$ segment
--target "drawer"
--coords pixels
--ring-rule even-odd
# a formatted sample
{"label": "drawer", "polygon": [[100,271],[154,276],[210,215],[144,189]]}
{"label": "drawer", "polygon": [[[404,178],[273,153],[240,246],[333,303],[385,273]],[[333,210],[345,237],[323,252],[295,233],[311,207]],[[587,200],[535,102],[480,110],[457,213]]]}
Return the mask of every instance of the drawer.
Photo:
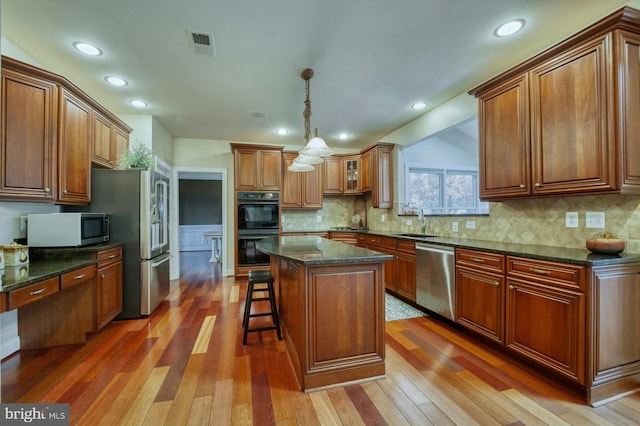
{"label": "drawer", "polygon": [[385,248],[393,250],[397,249],[396,248],[396,240],[398,239],[391,237],[381,237],[383,236],[379,237],[379,244],[381,248]]}
{"label": "drawer", "polygon": [[358,243],[362,244],[371,245],[379,245],[380,243],[380,237],[376,235],[360,234],[357,237],[357,239]]}
{"label": "drawer", "polygon": [[416,251],[415,246],[415,241],[403,239],[397,239],[396,242],[396,250],[402,252],[413,254],[415,255]]}
{"label": "drawer", "polygon": [[456,264],[470,267],[476,269],[499,273],[504,273],[505,269],[505,256],[500,254],[464,249],[456,249],[455,252]]}
{"label": "drawer", "polygon": [[63,290],[88,281],[93,279],[96,273],[96,269],[95,265],[91,265],[83,268],[79,269],[66,273],[61,276],[61,289]]}
{"label": "drawer", "polygon": [[97,256],[98,262],[98,268],[100,268],[114,262],[121,261],[122,257],[122,247],[116,247],[116,248],[105,250],[98,252]]}
{"label": "drawer", "polygon": [[517,276],[521,278],[526,278],[557,285],[571,289],[584,291],[585,281],[585,269],[583,266],[523,258],[507,256],[507,274],[511,276]]}
{"label": "drawer", "polygon": [[17,290],[11,291],[9,294],[9,298],[8,309],[10,310],[15,309],[48,296],[59,291],[60,287],[60,282],[59,277],[55,277],[28,286]]}

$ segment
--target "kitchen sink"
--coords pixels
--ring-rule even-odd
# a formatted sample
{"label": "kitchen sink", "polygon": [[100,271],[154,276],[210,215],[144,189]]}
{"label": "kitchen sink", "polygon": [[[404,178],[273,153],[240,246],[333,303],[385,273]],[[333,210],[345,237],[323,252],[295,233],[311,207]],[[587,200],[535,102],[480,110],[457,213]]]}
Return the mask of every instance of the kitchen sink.
{"label": "kitchen sink", "polygon": [[435,237],[435,235],[431,235],[415,233],[396,233],[392,235],[403,237],[415,238],[420,239],[431,238]]}

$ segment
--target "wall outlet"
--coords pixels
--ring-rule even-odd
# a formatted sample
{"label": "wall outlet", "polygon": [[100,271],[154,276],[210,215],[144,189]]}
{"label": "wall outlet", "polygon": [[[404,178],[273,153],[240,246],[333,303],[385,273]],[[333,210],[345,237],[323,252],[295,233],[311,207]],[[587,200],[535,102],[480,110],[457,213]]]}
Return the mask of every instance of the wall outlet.
{"label": "wall outlet", "polygon": [[380,218],[381,222],[385,222],[385,216],[383,213]]}
{"label": "wall outlet", "polygon": [[471,220],[472,221],[466,221],[466,228],[469,229],[474,229],[476,228],[476,224],[475,221]]}
{"label": "wall outlet", "polygon": [[412,219],[407,219],[407,225],[412,225]]}
{"label": "wall outlet", "polygon": [[586,228],[605,228],[605,212],[586,212]]}
{"label": "wall outlet", "polygon": [[577,212],[566,212],[565,219],[565,226],[568,228],[577,228],[579,225],[579,213]]}
{"label": "wall outlet", "polygon": [[453,222],[452,225],[452,231],[454,232],[458,232],[458,226],[459,226],[458,222]]}
{"label": "wall outlet", "polygon": [[323,222],[322,221],[322,216],[318,215],[316,217],[316,221],[319,223]]}

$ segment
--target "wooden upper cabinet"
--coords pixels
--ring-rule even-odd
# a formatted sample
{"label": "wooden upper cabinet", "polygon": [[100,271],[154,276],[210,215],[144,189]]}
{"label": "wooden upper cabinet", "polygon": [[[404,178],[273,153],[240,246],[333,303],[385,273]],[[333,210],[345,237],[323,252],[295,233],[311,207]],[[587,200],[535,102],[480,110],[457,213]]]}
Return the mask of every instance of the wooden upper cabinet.
{"label": "wooden upper cabinet", "polygon": [[54,202],[56,195],[56,167],[57,149],[56,141],[57,125],[56,121],[58,88],[56,84],[48,80],[46,76],[35,73],[28,74],[19,63],[8,58],[2,57],[2,92],[1,119],[2,133],[0,141],[0,198],[16,200]]}
{"label": "wooden upper cabinet", "polygon": [[91,107],[83,100],[63,87],[61,91],[59,111],[58,170],[58,201],[62,204],[88,204],[90,200],[90,176],[92,128],[91,123]]}
{"label": "wooden upper cabinet", "polygon": [[324,158],[322,166],[323,170],[323,193],[328,194],[342,194],[344,191],[343,164],[343,160],[341,156],[332,156]]}
{"label": "wooden upper cabinet", "polygon": [[234,167],[235,189],[239,191],[280,191],[282,184],[282,151],[283,147],[243,144],[231,144],[232,151],[234,154]]}
{"label": "wooden upper cabinet", "polygon": [[362,192],[367,192],[371,191],[371,183],[372,179],[371,170],[371,150],[361,154],[361,184],[360,182]]}
{"label": "wooden upper cabinet", "polygon": [[283,181],[280,202],[281,208],[309,208],[318,209],[322,208],[322,169],[321,165],[316,165],[314,171],[304,172],[294,172],[287,170],[287,167],[292,164],[298,153],[294,152],[283,152],[282,156],[283,160]]}
{"label": "wooden upper cabinet", "polygon": [[480,187],[480,197],[484,199],[520,196],[530,195],[530,156],[528,80],[526,75],[521,75],[479,96],[479,127]]}
{"label": "wooden upper cabinet", "polygon": [[470,91],[479,101],[480,151],[480,199],[497,200],[523,196],[572,195],[599,193],[640,193],[640,149],[636,142],[640,136],[640,91],[640,21],[638,12],[624,7],[591,26]]}
{"label": "wooden upper cabinet", "polygon": [[111,132],[111,123],[103,115],[98,112],[94,111],[92,117],[93,139],[93,152],[92,159],[93,163],[106,167],[112,167]]}
{"label": "wooden upper cabinet", "polygon": [[393,150],[395,145],[390,143],[378,143],[361,151],[361,158],[367,158],[367,164],[366,169],[367,177],[363,177],[362,181],[368,180],[372,199],[372,206],[376,208],[393,208],[393,188],[394,184],[393,177]]}
{"label": "wooden upper cabinet", "polygon": [[119,160],[125,151],[127,151],[129,143],[129,135],[130,129],[126,129],[115,123],[95,109],[92,114],[92,128],[93,138],[92,163],[97,166],[108,168],[115,168]]}
{"label": "wooden upper cabinet", "polygon": [[640,85],[640,35],[624,31],[619,31],[617,41],[618,51],[621,56],[621,66],[622,70],[619,93],[618,106],[620,125],[620,143],[621,193],[637,193],[640,189],[640,143],[640,128],[638,124],[640,120]]}
{"label": "wooden upper cabinet", "polygon": [[612,90],[611,44],[613,40],[612,35],[608,34],[571,50],[531,70],[531,148],[533,194],[546,194],[612,190],[618,187],[615,174],[616,158],[614,135],[615,131]]}
{"label": "wooden upper cabinet", "polygon": [[361,178],[361,160],[360,155],[350,155],[343,158],[344,164],[343,162],[344,183],[343,187],[344,189],[343,194],[357,194],[361,193],[360,176]]}

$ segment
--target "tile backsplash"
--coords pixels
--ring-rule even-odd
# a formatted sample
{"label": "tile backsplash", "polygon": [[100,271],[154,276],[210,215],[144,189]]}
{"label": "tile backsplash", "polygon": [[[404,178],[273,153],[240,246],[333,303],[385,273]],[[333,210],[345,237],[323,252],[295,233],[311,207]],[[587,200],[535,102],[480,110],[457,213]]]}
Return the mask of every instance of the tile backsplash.
{"label": "tile backsplash", "polygon": [[[514,200],[490,204],[490,214],[486,216],[456,216],[426,217],[426,229],[438,236],[578,248],[584,248],[586,239],[597,233],[610,232],[624,239],[627,243],[625,252],[640,253],[640,196],[612,195],[566,197]],[[323,209],[315,211],[283,210],[283,231],[323,231],[335,226],[351,226],[351,218],[357,214],[370,229],[404,232],[420,232],[421,225],[416,217],[398,216],[397,204],[393,209],[372,209],[370,196],[333,196],[324,198]],[[586,228],[586,212],[605,212],[605,229]],[[578,212],[579,224],[577,228],[565,228],[565,212]],[[475,222],[475,229],[467,228],[467,221]],[[458,223],[458,233],[452,230],[454,221]],[[317,216],[321,216],[321,221],[317,222]]]}

